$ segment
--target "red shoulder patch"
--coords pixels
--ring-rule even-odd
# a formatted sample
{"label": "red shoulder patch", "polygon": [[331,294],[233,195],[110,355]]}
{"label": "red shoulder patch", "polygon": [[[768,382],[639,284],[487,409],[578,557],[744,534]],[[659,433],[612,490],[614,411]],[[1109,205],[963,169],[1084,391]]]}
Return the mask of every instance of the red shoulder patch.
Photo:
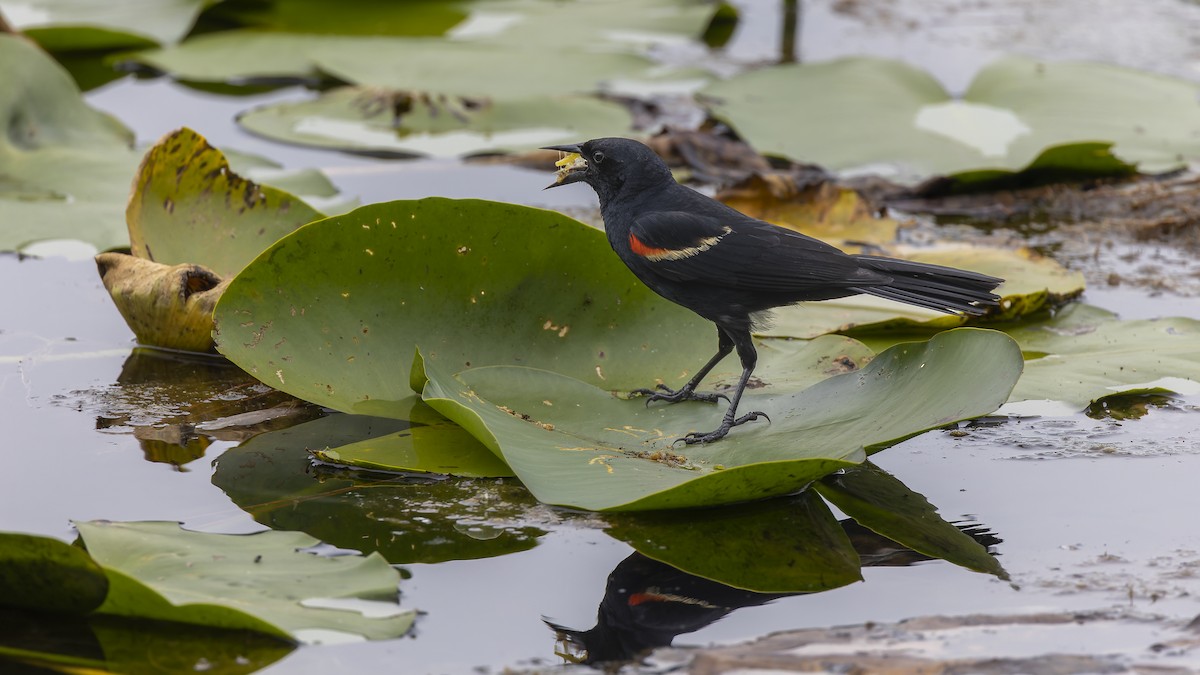
{"label": "red shoulder patch", "polygon": [[650,257],[652,258],[665,256],[672,252],[668,249],[652,247],[645,244],[632,233],[629,236],[629,241],[632,252],[637,255],[644,257]]}

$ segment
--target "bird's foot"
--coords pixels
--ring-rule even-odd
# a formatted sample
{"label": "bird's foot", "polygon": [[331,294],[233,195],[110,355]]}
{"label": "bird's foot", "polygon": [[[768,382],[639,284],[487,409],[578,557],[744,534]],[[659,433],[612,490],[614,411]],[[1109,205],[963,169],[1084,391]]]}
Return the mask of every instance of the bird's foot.
{"label": "bird's foot", "polygon": [[770,418],[764,413],[760,411],[754,411],[732,420],[726,419],[719,428],[711,432],[706,433],[696,432],[691,432],[678,440],[683,442],[689,445],[706,443],[718,440],[726,436],[733,427],[752,421],[763,418],[770,422]]}
{"label": "bird's foot", "polygon": [[646,406],[655,401],[665,401],[669,403],[674,403],[691,400],[713,403],[723,400],[729,401],[725,394],[704,392],[697,392],[687,386],[682,387],[678,390],[673,390],[662,384],[658,384],[654,390],[642,388],[631,391],[630,395],[647,396]]}

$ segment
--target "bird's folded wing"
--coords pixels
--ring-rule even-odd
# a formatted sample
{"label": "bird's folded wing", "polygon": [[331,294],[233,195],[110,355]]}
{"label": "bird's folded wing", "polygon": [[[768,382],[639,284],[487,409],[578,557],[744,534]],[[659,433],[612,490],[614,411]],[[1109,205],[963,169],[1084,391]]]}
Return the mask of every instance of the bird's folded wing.
{"label": "bird's folded wing", "polygon": [[646,261],[655,273],[675,281],[690,281],[765,292],[805,292],[811,290],[887,284],[889,276],[862,267],[852,258],[835,247],[802,234],[750,218],[707,216],[681,211],[662,211],[638,215],[630,231],[630,244],[632,252]]}

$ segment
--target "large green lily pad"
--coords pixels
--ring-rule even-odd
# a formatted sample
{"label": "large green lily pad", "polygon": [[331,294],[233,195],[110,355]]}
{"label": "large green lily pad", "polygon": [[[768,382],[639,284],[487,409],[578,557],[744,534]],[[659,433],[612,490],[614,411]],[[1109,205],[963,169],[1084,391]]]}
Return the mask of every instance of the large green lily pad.
{"label": "large green lily pad", "polygon": [[[498,556],[533,548],[544,531],[533,525],[531,510],[538,504],[516,481],[431,478],[355,474],[312,466],[312,450],[370,447],[404,431],[446,429],[446,421],[417,400],[410,417],[435,422],[426,426],[399,420],[339,414],[285,429],[261,434],[222,454],[216,461],[212,482],[257,521],[271,528],[301,530],[339,547],[378,553],[394,564],[427,563]],[[415,471],[463,473],[455,467],[448,471],[445,462],[459,460],[474,447],[476,458],[469,466],[498,466],[497,475],[511,474],[496,457],[459,429],[455,432],[443,431],[438,438],[423,438],[430,463],[413,466],[400,461],[399,468]],[[376,457],[367,451],[366,465]]]}
{"label": "large green lily pad", "polygon": [[[1005,282],[995,292],[1002,297],[1001,306],[989,315],[988,322],[1012,320],[1061,305],[1084,291],[1083,273],[1067,269],[1052,259],[1043,257],[1027,249],[1016,250],[958,245],[948,245],[926,249],[896,249],[894,253],[903,258],[921,262],[957,267],[1005,278]],[[799,304],[774,310],[772,322],[760,334],[771,337],[810,337],[836,331],[847,332],[856,335],[938,330],[961,325],[969,320],[964,316],[948,314],[869,296],[859,295],[840,299]]]}
{"label": "large green lily pad", "polygon": [[[802,390],[766,388],[747,392],[742,410],[763,410],[772,421],[747,424],[717,443],[683,448],[673,443],[689,431],[708,431],[718,424],[722,410],[706,403],[648,407],[638,400],[623,400],[598,387],[561,374],[531,368],[494,366],[451,374],[445,361],[427,361],[424,399],[502,457],[540,501],[593,510],[647,510],[731,503],[790,493],[839,468],[861,462],[868,453],[934,427],[992,412],[1006,399],[1021,370],[1021,356],[1014,342],[999,332],[961,329],[940,334],[925,343],[903,343],[877,356],[862,370],[835,376]],[[963,364],[971,364],[971,377],[964,377]]]}
{"label": "large green lily pad", "polygon": [[[1102,64],[1041,62],[1023,57],[1004,57],[981,70],[960,100],[954,100],[929,74],[897,61],[859,57],[814,64],[785,65],[752,72],[710,85],[704,92],[718,101],[712,106],[761,152],[814,162],[836,169],[891,164],[902,176],[941,174],[980,169],[1019,169],[1033,162],[1047,147],[1073,143],[1113,142],[1113,153],[1123,161],[1137,163],[1141,171],[1156,172],[1178,167],[1200,155],[1200,118],[1195,111],[1198,85],[1171,78]],[[1088,170],[1095,163],[1082,152],[1080,170]]]}
{"label": "large green lily pad", "polygon": [[133,135],[115,119],[86,105],[70,75],[32,43],[14,35],[0,34],[0,72],[6,73],[5,86],[0,89],[0,119],[8,120],[8,132],[0,137],[0,220],[5,223],[0,249],[17,250],[33,242],[50,239],[76,239],[85,241],[102,250],[127,243],[123,209],[138,156],[131,148]]}
{"label": "large green lily pad", "polygon": [[[335,631],[376,639],[395,638],[410,630],[415,612],[399,610],[395,603],[399,576],[379,555],[323,557],[301,551],[321,542],[301,533],[272,531],[249,535],[206,534],[182,530],[177,524],[160,522],[128,523],[93,521],[75,523],[87,553],[56,540],[17,534],[3,534],[8,560],[43,578],[64,582],[64,588],[44,587],[44,598],[25,580],[6,575],[0,578],[5,585],[4,605],[33,609],[105,614],[259,632],[291,640],[318,638],[319,631]],[[320,607],[333,601],[352,599],[389,604],[392,611],[377,616]],[[63,598],[72,590],[86,590],[77,598]],[[39,560],[36,570],[28,565]]]}
{"label": "large green lily pad", "polygon": [[[238,122],[245,129],[271,139],[303,145],[376,154],[452,156],[450,155],[513,151],[588,138],[627,134],[633,122],[623,105],[590,97],[538,97],[516,101],[478,102],[467,106],[455,99],[424,99],[400,92],[372,87],[345,87],[328,92],[313,100],[274,104],[239,115]],[[410,109],[404,114],[394,115],[397,104]]]}
{"label": "large green lily pad", "polygon": [[308,225],[271,246],[230,283],[215,312],[217,349],[262,381],[304,399],[347,412],[388,416],[407,413],[410,368],[417,343],[429,359],[445,361],[453,371],[489,364],[531,365],[553,369],[601,386],[627,390],[656,382],[679,385],[715,350],[716,334],[711,324],[649,292],[609,249],[603,233],[555,212],[487,201],[432,198],[371,205]]}
{"label": "large green lily pad", "polygon": [[224,278],[231,278],[266,247],[301,225],[325,217],[297,197],[276,188],[259,185],[234,173],[224,155],[191,129],[182,128],[164,136],[146,154],[135,176],[126,214],[133,256],[169,265],[202,264]]}

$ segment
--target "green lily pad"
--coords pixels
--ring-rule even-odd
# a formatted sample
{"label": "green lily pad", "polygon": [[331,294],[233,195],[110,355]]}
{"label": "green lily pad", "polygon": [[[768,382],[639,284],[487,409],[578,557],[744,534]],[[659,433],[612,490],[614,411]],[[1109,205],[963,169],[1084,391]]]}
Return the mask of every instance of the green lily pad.
{"label": "green lily pad", "polygon": [[[249,131],[274,140],[316,147],[381,154],[449,156],[453,155],[521,150],[585,138],[627,134],[633,122],[623,105],[588,97],[541,97],[513,101],[481,102],[466,106],[452,99],[423,101],[408,94],[369,87],[345,87],[328,92],[313,100],[275,104],[252,110],[239,116],[238,123]],[[393,114],[395,105],[407,106],[412,110],[397,117]]]}
{"label": "green lily pad", "polygon": [[[1020,169],[1032,163],[1046,148],[1071,143],[1115,143],[1113,154],[1123,162],[1136,163],[1142,171],[1155,172],[1177,168],[1200,155],[1200,121],[1195,114],[1196,84],[1099,63],[1046,63],[1023,57],[1004,57],[981,70],[960,100],[953,100],[929,74],[902,63],[874,58],[848,58],[824,63],[787,65],[764,69],[710,85],[703,93],[717,100],[712,107],[760,151],[818,163],[834,169],[888,165],[905,175],[943,174],[982,169]],[[1070,157],[1061,151],[1057,158],[1085,172],[1096,167],[1086,149]]]}
{"label": "green lily pad", "polygon": [[[538,503],[516,481],[372,476],[312,467],[311,451],[326,448],[349,453],[354,448],[369,448],[372,443],[401,432],[445,428],[445,419],[415,399],[411,418],[435,422],[429,426],[360,415],[333,415],[289,428],[261,434],[222,454],[216,461],[212,482],[259,523],[275,529],[301,530],[339,547],[378,553],[394,564],[427,563],[500,556],[533,548],[545,531],[530,524],[534,520],[529,513]],[[430,459],[428,464],[400,466],[409,470],[446,471],[445,462],[461,460],[468,447],[478,449],[472,464],[498,466],[497,474],[511,474],[491,453],[466,435],[437,432],[421,450]],[[364,465],[377,458],[364,452]]]}
{"label": "green lily pad", "polygon": [[[1016,250],[969,246],[943,246],[929,249],[899,249],[892,252],[900,257],[921,262],[952,266],[1005,278],[1005,282],[995,292],[1001,296],[1001,307],[988,316],[988,322],[1009,321],[1064,304],[1084,291],[1083,273],[1069,270],[1050,258],[1043,257],[1027,249]],[[799,304],[774,310],[772,322],[760,334],[770,337],[810,337],[836,331],[859,335],[880,334],[888,345],[897,341],[895,333],[937,330],[963,325],[968,319],[893,301],[860,295],[834,300]]]}
{"label": "green lily pad", "polygon": [[100,606],[108,592],[108,581],[102,568],[80,547],[72,546],[51,538],[17,533],[0,533],[0,605],[42,611],[85,614]]}
{"label": "green lily pad", "polygon": [[133,135],[115,119],[86,105],[70,75],[36,46],[15,35],[0,34],[0,72],[8,73],[5,86],[0,89],[0,118],[9,120],[8,132],[0,137],[0,218],[6,225],[0,238],[0,250],[18,250],[34,241],[52,239],[76,239],[85,241],[102,250],[127,243],[124,210],[130,180],[140,155],[131,149]]}
{"label": "green lily pad", "polygon": [[947,561],[975,571],[994,575],[1002,579],[1009,578],[1000,563],[977,541],[958,528],[942,519],[924,496],[914,492],[898,480],[869,462],[829,475],[812,485],[816,491],[864,527],[925,555]]}
{"label": "green lily pad", "polygon": [[[167,72],[180,79],[204,82],[231,82],[284,78],[308,79],[328,75],[347,83],[417,92],[433,92],[459,97],[482,97],[505,100],[595,92],[602,83],[618,78],[654,79],[654,62],[632,53],[580,49],[557,52],[535,44],[498,45],[494,43],[438,40],[433,38],[353,37],[260,32],[241,30],[200,35],[172,48],[135,53],[136,60]],[[521,72],[538,74],[534,77],[512,77]]]}
{"label": "green lily pad", "polygon": [[[96,612],[256,631],[302,641],[319,636],[321,631],[335,631],[376,639],[396,638],[410,630],[416,612],[399,610],[395,603],[399,574],[379,555],[323,557],[300,551],[321,542],[299,532],[268,531],[249,535],[226,535],[189,532],[172,523],[119,523],[96,521],[75,523],[90,556],[104,568],[109,580],[109,595]],[[390,613],[377,616],[322,606],[352,599],[390,605]]]}
{"label": "green lily pad", "polygon": [[149,3],[137,0],[119,0],[103,3],[83,3],[72,0],[25,0],[19,3],[0,3],[0,7],[9,23],[50,51],[95,50],[108,50],[120,48],[143,48],[157,44],[172,44],[182,39],[189,31],[202,10],[217,0],[173,0]]}
{"label": "green lily pad", "polygon": [[514,475],[504,462],[491,453],[460,427],[451,423],[426,426],[414,426],[387,434],[326,449],[311,448],[317,460],[332,464],[370,470],[415,472],[441,474],[463,477],[508,477]]}
{"label": "green lily pad", "polygon": [[792,498],[693,513],[668,512],[624,515],[614,518],[606,533],[627,543],[644,555],[691,574],[737,588],[764,593],[788,593],[817,592],[843,586],[861,580],[859,558],[846,534],[823,501],[811,491]]}
{"label": "green lily pad", "polygon": [[[732,503],[793,492],[834,470],[861,462],[866,454],[936,426],[989,413],[1005,401],[1020,372],[1021,357],[1015,343],[999,332],[962,329],[939,334],[928,342],[901,344],[879,355],[862,370],[831,377],[803,390],[767,388],[749,391],[743,400],[743,410],[764,410],[772,422],[745,425],[717,443],[681,448],[673,442],[689,431],[707,431],[718,424],[722,409],[704,403],[648,407],[642,401],[618,399],[607,391],[564,375],[530,368],[494,366],[450,374],[445,361],[425,361],[428,382],[422,398],[504,458],[533,494],[544,502],[592,510],[646,510]],[[972,364],[971,378],[963,377],[963,363]]]}
{"label": "green lily pad", "polygon": [[[250,535],[205,534],[183,530],[175,523],[154,522],[132,523],[95,521],[75,523],[86,551],[52,539],[12,533],[1,533],[6,570],[29,572],[30,577],[1,576],[3,605],[76,614],[96,613],[264,633],[289,640],[324,638],[321,632],[335,631],[377,639],[396,638],[410,630],[415,612],[399,610],[395,603],[399,575],[380,556],[321,557],[301,551],[321,542],[300,533],[271,531]],[[377,608],[387,605],[391,611],[373,616],[329,607],[348,600],[374,601]]]}
{"label": "green lily pad", "polygon": [[136,174],[126,213],[132,251],[137,257],[169,265],[188,263],[204,265],[224,278],[232,277],[269,245],[301,225],[324,217],[297,197],[276,188],[259,185],[234,173],[224,155],[191,129],[183,128],[165,135],[146,154]]}
{"label": "green lily pad", "polygon": [[950,176],[943,190],[948,194],[1014,189],[1092,177],[1111,177],[1130,176],[1137,173],[1137,166],[1121,159],[1112,152],[1112,142],[1097,143],[1075,143],[1050,147],[1041,152],[1030,164],[1016,171],[1000,169],[988,169],[960,172]]}
{"label": "green lily pad", "polygon": [[1055,401],[1065,403],[1075,410],[1084,410],[1090,403],[1108,396],[1134,391],[1190,391],[1200,388],[1200,321],[1187,318],[1166,318],[1151,320],[1121,321],[1107,311],[1085,305],[1071,305],[1051,320],[1023,325],[1006,331],[1019,343],[1027,358],[1025,372],[1012,393],[1010,401]]}
{"label": "green lily pad", "polygon": [[633,276],[608,247],[603,233],[555,212],[487,201],[432,198],[371,205],[308,225],[271,246],[232,281],[215,310],[217,349],[254,376],[297,397],[347,412],[404,417],[411,392],[408,376],[415,346],[420,342],[427,358],[444,361],[455,371],[488,364],[521,364],[548,367],[598,385],[620,389],[650,386],[657,380],[678,386],[716,349],[713,325],[653,294]]}

